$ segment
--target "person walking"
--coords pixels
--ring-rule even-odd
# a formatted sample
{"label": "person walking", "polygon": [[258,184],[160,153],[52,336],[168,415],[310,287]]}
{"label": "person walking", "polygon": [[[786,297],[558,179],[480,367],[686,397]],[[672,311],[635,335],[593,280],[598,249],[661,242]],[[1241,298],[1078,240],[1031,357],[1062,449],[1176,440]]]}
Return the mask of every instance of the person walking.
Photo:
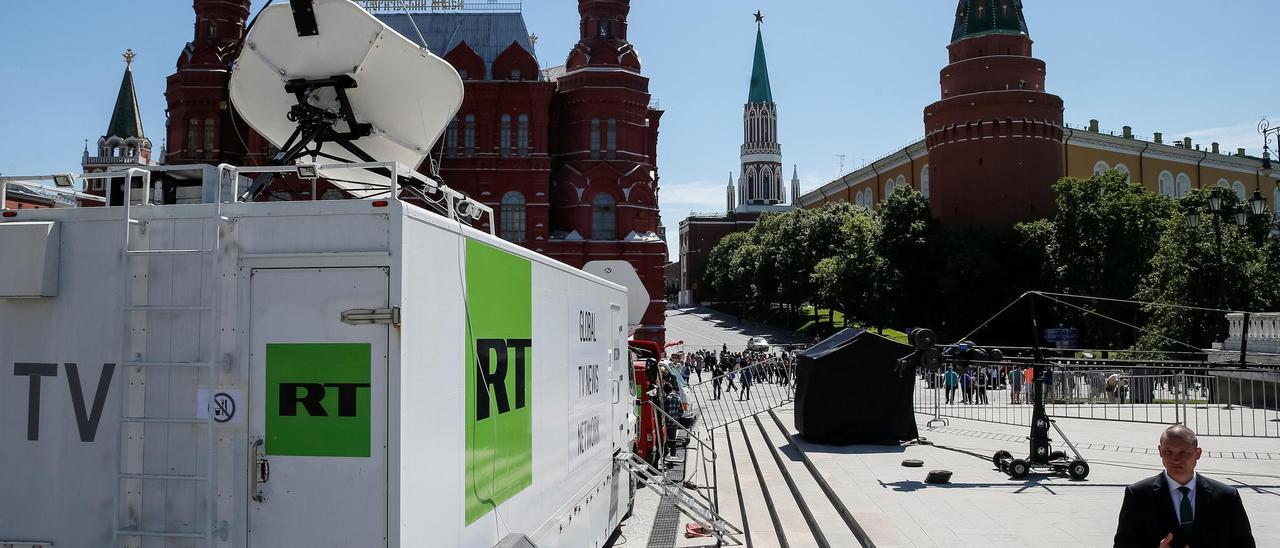
{"label": "person walking", "polygon": [[1023,370],[1023,383],[1025,396],[1027,403],[1033,403],[1035,398],[1034,389],[1034,367],[1028,367]]}
{"label": "person walking", "polygon": [[1146,548],[1157,546],[1161,548],[1206,547],[1255,548],[1256,544],[1252,534],[1250,523],[1237,488],[1196,473],[1195,469],[1202,452],[1195,432],[1183,425],[1175,425],[1162,432],[1157,447],[1164,469],[1161,473],[1128,486],[1125,491],[1114,540],[1115,548]]}
{"label": "person walking", "polygon": [[945,399],[946,404],[954,404],[954,397],[956,390],[959,385],[959,376],[954,370],[954,366],[949,366],[947,371],[944,375]]}
{"label": "person walking", "polygon": [[750,394],[752,382],[753,382],[751,370],[748,366],[740,370],[739,377],[742,387],[739,400],[750,400]]}
{"label": "person walking", "polygon": [[673,456],[675,453],[675,442],[677,437],[678,419],[683,415],[682,406],[682,401],[680,400],[679,393],[672,384],[668,383],[664,385],[665,398],[662,401],[662,409],[665,415],[664,418],[666,430],[666,456]]}

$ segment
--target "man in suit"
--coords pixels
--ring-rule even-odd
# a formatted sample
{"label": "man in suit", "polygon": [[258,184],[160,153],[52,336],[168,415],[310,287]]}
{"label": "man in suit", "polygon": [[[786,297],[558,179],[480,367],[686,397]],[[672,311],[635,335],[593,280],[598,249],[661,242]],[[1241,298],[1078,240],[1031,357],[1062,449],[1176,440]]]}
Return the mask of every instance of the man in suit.
{"label": "man in suit", "polygon": [[1206,548],[1211,547],[1252,548],[1256,546],[1247,516],[1239,494],[1235,488],[1195,473],[1196,464],[1201,455],[1196,434],[1186,426],[1176,425],[1165,430],[1160,438],[1158,449],[1165,471],[1154,477],[1140,481],[1126,488],[1114,542],[1115,548]]}

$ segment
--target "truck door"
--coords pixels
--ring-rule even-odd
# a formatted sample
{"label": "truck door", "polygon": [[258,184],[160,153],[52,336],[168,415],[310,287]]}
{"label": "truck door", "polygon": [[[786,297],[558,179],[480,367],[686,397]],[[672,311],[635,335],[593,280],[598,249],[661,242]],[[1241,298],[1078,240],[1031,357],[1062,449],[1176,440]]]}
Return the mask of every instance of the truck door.
{"label": "truck door", "polygon": [[630,410],[632,405],[631,386],[629,381],[631,365],[626,345],[626,319],[623,315],[620,305],[611,304],[609,351],[609,363],[608,367],[610,382],[612,389],[611,433],[612,450],[616,451],[620,448],[630,450],[631,442],[634,436],[634,428]]}
{"label": "truck door", "polygon": [[308,269],[255,269],[251,274],[249,451],[248,546],[262,548],[289,546],[327,547],[348,546],[385,546],[387,537],[387,378],[389,326],[385,325],[352,325],[342,322],[342,312],[355,309],[384,309],[388,307],[389,273],[386,268],[316,268]]}

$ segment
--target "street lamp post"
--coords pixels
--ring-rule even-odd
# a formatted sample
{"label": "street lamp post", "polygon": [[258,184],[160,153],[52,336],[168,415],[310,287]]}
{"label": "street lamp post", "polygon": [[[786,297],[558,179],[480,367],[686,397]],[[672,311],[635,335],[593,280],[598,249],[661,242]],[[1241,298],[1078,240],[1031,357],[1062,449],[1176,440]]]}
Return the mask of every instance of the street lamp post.
{"label": "street lamp post", "polygon": [[[1217,270],[1217,308],[1225,312],[1229,309],[1226,292],[1226,273],[1222,250],[1222,226],[1226,221],[1222,218],[1229,218],[1238,226],[1243,227],[1248,225],[1249,211],[1235,206],[1224,207],[1222,187],[1215,187],[1209,196],[1207,209],[1211,216],[1214,230],[1215,254]],[[1199,228],[1201,221],[1201,206],[1191,204],[1187,204],[1184,218],[1187,227],[1192,229]],[[1218,342],[1224,341],[1227,335],[1223,327],[1226,323],[1225,316],[1219,326]]]}
{"label": "street lamp post", "polygon": [[[1265,214],[1265,202],[1261,190],[1261,179],[1270,177],[1273,172],[1273,167],[1270,152],[1270,145],[1273,139],[1280,141],[1280,126],[1271,127],[1268,119],[1264,118],[1259,123],[1258,130],[1264,141],[1261,176],[1255,186],[1255,191],[1250,203],[1253,214],[1259,216]],[[1273,204],[1274,210],[1278,213],[1273,221],[1273,228],[1272,235],[1280,239],[1280,203]],[[1280,195],[1280,191],[1275,194]]]}

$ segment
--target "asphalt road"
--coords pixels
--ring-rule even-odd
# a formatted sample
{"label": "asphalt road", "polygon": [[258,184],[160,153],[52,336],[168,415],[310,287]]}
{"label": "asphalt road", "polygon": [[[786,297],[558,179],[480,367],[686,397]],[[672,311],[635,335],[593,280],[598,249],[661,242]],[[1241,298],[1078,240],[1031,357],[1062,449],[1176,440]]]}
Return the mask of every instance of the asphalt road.
{"label": "asphalt road", "polygon": [[666,339],[669,344],[683,339],[686,349],[694,350],[713,347],[718,349],[726,343],[732,351],[745,349],[749,337],[763,336],[772,344],[789,344],[805,342],[804,338],[790,331],[750,321],[739,322],[737,317],[706,308],[687,308],[666,311],[667,329]]}

